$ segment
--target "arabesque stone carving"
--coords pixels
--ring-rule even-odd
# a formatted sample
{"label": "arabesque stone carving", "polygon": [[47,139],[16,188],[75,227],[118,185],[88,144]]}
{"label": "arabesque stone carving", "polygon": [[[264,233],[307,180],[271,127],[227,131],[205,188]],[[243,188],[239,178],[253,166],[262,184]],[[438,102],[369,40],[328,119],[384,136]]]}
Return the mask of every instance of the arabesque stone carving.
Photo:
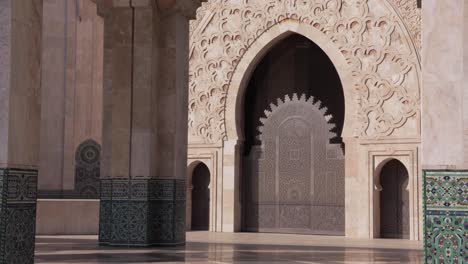
{"label": "arabesque stone carving", "polygon": [[197,12],[197,19],[191,22],[189,88],[189,137],[200,139],[205,143],[215,143],[226,139],[226,100],[232,76],[243,56],[256,39],[273,27],[286,21],[291,21],[309,26],[323,33],[344,57],[353,76],[354,98],[345,98],[356,104],[355,113],[351,113],[354,136],[370,138],[386,136],[414,135],[419,137],[420,109],[420,70],[419,53],[420,31],[420,12],[416,6],[416,1],[388,0],[212,0],[203,4]]}
{"label": "arabesque stone carving", "polygon": [[403,19],[412,37],[414,44],[419,51],[421,48],[421,8],[418,8],[417,0],[391,0],[390,2],[394,4],[398,12]]}

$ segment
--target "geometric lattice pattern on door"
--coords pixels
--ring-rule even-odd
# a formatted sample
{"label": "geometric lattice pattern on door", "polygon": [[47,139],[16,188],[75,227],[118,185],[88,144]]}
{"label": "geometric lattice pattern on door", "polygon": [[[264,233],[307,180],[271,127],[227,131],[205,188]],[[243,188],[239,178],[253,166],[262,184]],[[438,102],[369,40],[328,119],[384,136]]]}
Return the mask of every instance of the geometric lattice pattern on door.
{"label": "geometric lattice pattern on door", "polygon": [[329,140],[337,136],[332,130],[336,127],[331,122],[332,116],[327,114],[327,108],[322,106],[321,101],[314,101],[313,97],[308,98],[304,95],[298,97],[295,93],[291,98],[287,94],[284,99],[278,99],[278,103],[269,105],[271,109],[265,111],[266,117],[259,120],[263,125],[259,127],[261,145],[253,146],[249,154],[244,160],[244,199],[243,230],[250,231],[288,233],[299,233],[344,235],[344,160],[343,151],[340,144],[331,144]]}
{"label": "geometric lattice pattern on door", "polygon": [[425,238],[425,255],[426,263],[468,263],[468,171],[424,171],[424,184],[425,188],[424,197],[425,224],[424,228]]}
{"label": "geometric lattice pattern on door", "polygon": [[75,156],[76,167],[75,168],[75,191],[79,197],[84,198],[99,199],[99,189],[100,167],[100,156],[101,148],[99,144],[95,141],[90,138],[79,145],[76,151]]}

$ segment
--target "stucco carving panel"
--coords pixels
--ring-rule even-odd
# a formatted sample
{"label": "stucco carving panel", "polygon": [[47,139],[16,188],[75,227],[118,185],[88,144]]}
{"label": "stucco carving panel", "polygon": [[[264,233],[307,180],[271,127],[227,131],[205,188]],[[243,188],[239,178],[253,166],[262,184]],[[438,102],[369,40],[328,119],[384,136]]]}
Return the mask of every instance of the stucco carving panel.
{"label": "stucco carving panel", "polygon": [[419,53],[421,49],[421,19],[422,15],[421,8],[418,8],[417,0],[391,0],[392,5],[393,4],[404,21],[410,33],[414,43]]}
{"label": "stucco carving panel", "polygon": [[353,77],[353,98],[345,98],[356,104],[356,112],[351,114],[354,120],[347,120],[353,126],[354,136],[363,137],[370,137],[419,135],[420,100],[418,47],[420,31],[420,14],[415,1],[391,0],[392,2],[377,0],[210,0],[197,11],[197,19],[191,22],[190,65],[189,137],[193,140],[213,143],[226,139],[225,111],[227,94],[233,73],[246,52],[256,39],[273,27],[286,21],[291,21],[309,26],[323,33],[345,58],[347,66]]}

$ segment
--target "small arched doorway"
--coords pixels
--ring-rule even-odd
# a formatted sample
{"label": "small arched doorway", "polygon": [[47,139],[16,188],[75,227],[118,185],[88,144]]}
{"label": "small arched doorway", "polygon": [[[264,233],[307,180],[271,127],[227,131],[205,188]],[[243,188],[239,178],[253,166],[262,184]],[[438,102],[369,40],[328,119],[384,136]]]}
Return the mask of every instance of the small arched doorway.
{"label": "small arched doorway", "polygon": [[382,188],[380,195],[380,238],[392,238],[409,239],[409,193],[407,189],[409,179],[407,170],[403,164],[399,161],[394,159],[383,165],[380,175],[380,181]]}
{"label": "small arched doorway", "polygon": [[209,215],[210,193],[209,189],[210,179],[210,172],[207,166],[203,163],[199,163],[194,169],[192,176],[192,189],[191,220],[191,230],[209,230]]}

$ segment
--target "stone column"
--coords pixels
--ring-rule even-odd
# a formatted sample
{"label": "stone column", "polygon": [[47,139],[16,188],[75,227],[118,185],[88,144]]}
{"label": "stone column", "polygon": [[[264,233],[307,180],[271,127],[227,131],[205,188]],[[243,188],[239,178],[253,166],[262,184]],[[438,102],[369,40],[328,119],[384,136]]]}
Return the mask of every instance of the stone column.
{"label": "stone column", "polygon": [[86,153],[95,153],[98,157],[101,142],[102,126],[102,104],[103,82],[102,78],[103,64],[103,19],[97,13],[97,5],[90,0],[68,0],[70,5],[74,6],[74,13],[70,16],[75,18],[69,31],[76,31],[69,38],[74,41],[69,44],[68,49],[72,55],[67,69],[72,83],[66,87],[65,96],[65,110],[63,172],[62,188],[64,196],[80,198],[99,198],[99,173],[94,172],[100,164],[91,155],[84,158],[77,152]]}
{"label": "stone column", "polygon": [[106,178],[101,181],[100,243],[111,245],[131,245],[138,246],[161,245],[175,245],[185,243],[185,184],[187,152],[188,56],[188,17],[194,15],[196,6],[192,0],[170,1],[158,1],[134,0],[126,1],[101,3],[100,10],[105,19],[104,83],[103,169],[101,174]]}
{"label": "stone column", "polygon": [[0,263],[34,263],[35,222],[38,166],[39,141],[40,103],[41,48],[42,0],[2,0],[0,4]]}
{"label": "stone column", "polygon": [[[132,70],[133,11],[129,3],[118,6],[111,5],[109,1],[101,1],[98,7],[99,13],[104,17],[104,66],[103,77],[104,81],[103,108],[103,134],[101,168],[101,184],[100,189],[101,193],[99,235],[99,243],[112,244],[129,244],[128,230],[121,230],[118,225],[117,218],[125,217],[123,225],[127,223],[127,216],[119,215],[121,205],[129,201],[123,197],[121,203],[117,203],[117,195],[112,200],[114,193],[119,191],[120,186],[126,187],[130,180],[130,142]],[[127,190],[123,188],[121,196],[125,196]],[[122,234],[127,236],[122,238]]]}
{"label": "stone column", "polygon": [[237,232],[241,231],[241,219],[242,209],[240,185],[239,179],[241,178],[242,162],[242,156],[244,144],[244,141],[238,140],[230,140],[224,142],[223,165],[223,189],[222,187],[223,195],[222,210],[223,214],[222,221],[222,232]]}
{"label": "stone column", "polygon": [[39,164],[40,168],[39,193],[39,197],[61,197],[63,186],[63,171],[64,149],[65,128],[64,123],[66,112],[66,99],[67,89],[74,83],[69,73],[74,73],[73,66],[74,59],[72,55],[74,54],[70,44],[75,41],[74,34],[76,14],[75,5],[71,0],[65,0],[63,1],[46,1],[43,6],[42,49],[42,66],[41,91],[41,106],[40,145],[40,156]]}
{"label": "stone column", "polygon": [[187,166],[188,114],[188,78],[189,56],[189,19],[195,17],[195,11],[201,2],[192,0],[156,1],[158,9],[155,28],[156,32],[154,48],[156,68],[155,83],[155,109],[153,120],[156,131],[156,160],[153,177],[156,182],[172,182],[172,185],[164,184],[164,192],[172,197],[154,206],[154,214],[167,219],[165,224],[159,227],[161,232],[159,236],[171,238],[174,244],[180,244],[185,243],[186,221],[186,188]]}
{"label": "stone column", "polygon": [[468,62],[466,55],[468,50],[466,25],[468,21],[468,0],[443,1],[433,0],[426,0],[422,2],[423,18],[422,46],[423,50],[422,62],[423,66],[423,106],[422,161],[424,173],[424,213],[425,259],[426,263],[451,263],[455,261],[462,262],[466,259],[466,220],[468,216],[468,207],[466,203],[466,194],[468,178],[468,150],[466,142],[468,136],[466,128],[468,112],[466,92],[468,87],[466,83],[466,69]]}

